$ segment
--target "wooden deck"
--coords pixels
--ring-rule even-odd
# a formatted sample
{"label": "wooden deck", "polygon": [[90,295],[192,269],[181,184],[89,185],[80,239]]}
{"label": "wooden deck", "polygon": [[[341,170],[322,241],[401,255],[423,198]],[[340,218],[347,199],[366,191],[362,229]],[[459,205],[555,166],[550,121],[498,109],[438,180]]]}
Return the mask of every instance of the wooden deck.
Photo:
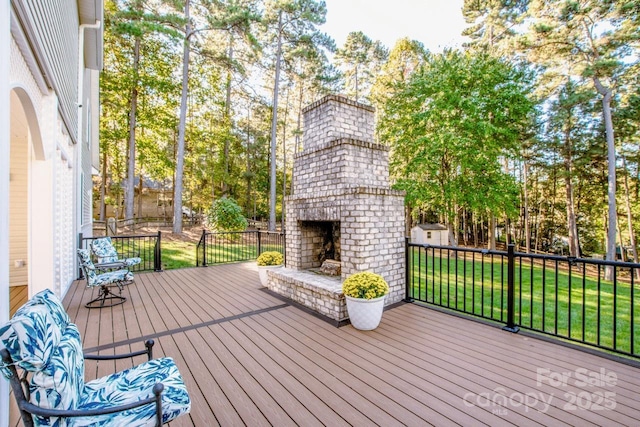
{"label": "wooden deck", "polygon": [[[155,356],[173,356],[187,383],[192,400],[192,412],[171,424],[179,426],[253,426],[430,425],[549,426],[567,425],[640,426],[640,369],[594,355],[496,328],[408,303],[385,312],[380,328],[365,333],[348,326],[338,328],[262,290],[252,262],[136,275],[136,283],[125,288],[127,303],[113,308],[88,310],[82,305],[92,297],[82,282],[74,285],[63,302],[79,327],[86,350],[108,353],[142,349],[142,339],[155,338]],[[87,365],[86,375],[89,380],[131,365],[131,361]],[[12,425],[19,424],[13,407]],[[580,384],[589,376],[591,384]]]}
{"label": "wooden deck", "polygon": [[10,297],[10,316],[12,316],[23,304],[27,302],[28,298],[28,286],[24,285],[20,286],[12,286],[9,288],[10,292],[9,291]]}

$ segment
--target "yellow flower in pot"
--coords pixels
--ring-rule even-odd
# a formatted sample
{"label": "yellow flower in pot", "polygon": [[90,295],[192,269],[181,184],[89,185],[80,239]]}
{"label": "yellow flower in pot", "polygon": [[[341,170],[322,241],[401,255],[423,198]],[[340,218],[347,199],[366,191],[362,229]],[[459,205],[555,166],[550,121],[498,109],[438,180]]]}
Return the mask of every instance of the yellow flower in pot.
{"label": "yellow flower in pot", "polygon": [[347,304],[347,309],[351,323],[356,329],[365,330],[370,330],[374,329],[379,325],[384,307],[385,296],[389,293],[389,286],[382,276],[371,272],[359,272],[348,277],[343,283],[343,291]]}
{"label": "yellow flower in pot", "polygon": [[271,269],[282,267],[284,261],[284,257],[280,252],[274,251],[266,251],[259,255],[257,259],[258,270],[260,279],[263,286],[267,286],[268,278],[267,271]]}

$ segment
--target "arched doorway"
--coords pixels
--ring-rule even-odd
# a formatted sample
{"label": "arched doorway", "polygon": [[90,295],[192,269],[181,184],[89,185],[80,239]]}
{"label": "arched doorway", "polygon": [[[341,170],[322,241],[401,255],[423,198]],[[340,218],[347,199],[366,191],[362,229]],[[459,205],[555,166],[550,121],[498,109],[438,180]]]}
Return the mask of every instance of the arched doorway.
{"label": "arched doorway", "polygon": [[20,87],[15,87],[11,90],[10,99],[10,148],[9,207],[9,272],[10,310],[11,314],[29,297],[34,293],[31,284],[31,272],[33,268],[33,260],[31,254],[31,242],[33,238],[30,224],[33,219],[31,213],[34,209],[30,202],[30,192],[31,159],[44,160],[44,152],[40,127],[33,103],[26,90]]}

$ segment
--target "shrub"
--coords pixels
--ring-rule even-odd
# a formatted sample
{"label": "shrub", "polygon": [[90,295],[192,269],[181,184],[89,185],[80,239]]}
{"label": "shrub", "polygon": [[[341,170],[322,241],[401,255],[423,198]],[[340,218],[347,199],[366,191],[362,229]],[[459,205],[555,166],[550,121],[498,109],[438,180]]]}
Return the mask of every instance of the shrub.
{"label": "shrub", "polygon": [[386,295],[389,291],[389,287],[387,283],[380,275],[370,272],[359,272],[348,277],[343,283],[343,291],[344,295],[355,298],[374,299]]}
{"label": "shrub", "polygon": [[212,229],[219,231],[229,232],[238,231],[244,231],[248,224],[246,219],[242,213],[242,209],[233,199],[223,196],[223,197],[214,201],[212,206],[207,214],[207,226]]}
{"label": "shrub", "polygon": [[274,251],[266,251],[261,254],[257,259],[257,266],[270,266],[279,265],[283,264],[284,260],[283,256],[280,252]]}

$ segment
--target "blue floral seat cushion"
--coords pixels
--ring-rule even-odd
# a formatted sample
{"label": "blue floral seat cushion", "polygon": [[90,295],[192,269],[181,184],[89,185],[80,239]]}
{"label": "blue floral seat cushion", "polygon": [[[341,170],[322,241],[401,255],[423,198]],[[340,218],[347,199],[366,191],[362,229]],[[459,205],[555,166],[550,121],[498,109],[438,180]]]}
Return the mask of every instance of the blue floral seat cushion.
{"label": "blue floral seat cushion", "polygon": [[122,263],[128,267],[142,263],[141,262],[141,258],[135,257],[120,259],[118,253],[113,245],[110,236],[93,240],[91,244],[91,249],[98,259],[98,263]]}
{"label": "blue floral seat cushion", "polygon": [[126,269],[122,269],[103,273],[100,274],[96,273],[96,269],[90,257],[89,251],[84,249],[79,249],[78,253],[80,257],[82,266],[86,276],[88,286],[97,286],[122,283],[133,280],[133,273]]}
{"label": "blue floral seat cushion", "polygon": [[[83,398],[79,405],[78,409],[86,409],[101,408],[123,404],[153,396],[152,387],[160,381],[165,386],[162,394],[163,424],[177,417],[190,411],[190,399],[183,380],[172,358],[166,357],[149,361],[127,370],[123,371],[86,383]],[[69,421],[69,426],[155,426],[155,407],[152,403],[141,407],[119,413],[93,417],[84,417]]]}
{"label": "blue floral seat cushion", "polygon": [[[186,387],[177,367],[171,358],[155,359],[133,368],[86,383],[84,381],[84,358],[80,336],[76,325],[71,322],[62,305],[53,292],[47,289],[37,294],[18,310],[9,322],[0,328],[0,340],[7,349],[16,365],[32,373],[29,385],[31,403],[44,408],[68,410],[76,409],[101,408],[147,398],[152,394],[151,389],[156,382],[162,382],[165,388],[162,394],[163,421],[168,421],[190,411],[190,402]],[[128,411],[96,417],[62,418],[46,418],[34,417],[34,425],[39,426],[57,426],[122,425],[143,426],[155,424],[154,403]],[[0,362],[0,371],[9,379],[10,371]]]}
{"label": "blue floral seat cushion", "polygon": [[[52,291],[47,289],[37,294],[18,310],[9,322],[0,329],[0,340],[10,353],[11,357],[19,367],[33,373],[29,386],[31,403],[47,409],[73,409],[77,406],[84,391],[84,359],[79,332],[75,324],[71,323],[59,300]],[[62,426],[66,425],[65,420],[54,418],[49,419],[34,417],[34,424],[39,425],[48,425]],[[9,369],[3,369],[3,374],[8,378],[10,374]]]}
{"label": "blue floral seat cushion", "polygon": [[99,286],[105,284],[112,284],[120,282],[125,282],[133,280],[133,273],[127,270],[118,270],[97,274],[92,281],[92,286]]}

